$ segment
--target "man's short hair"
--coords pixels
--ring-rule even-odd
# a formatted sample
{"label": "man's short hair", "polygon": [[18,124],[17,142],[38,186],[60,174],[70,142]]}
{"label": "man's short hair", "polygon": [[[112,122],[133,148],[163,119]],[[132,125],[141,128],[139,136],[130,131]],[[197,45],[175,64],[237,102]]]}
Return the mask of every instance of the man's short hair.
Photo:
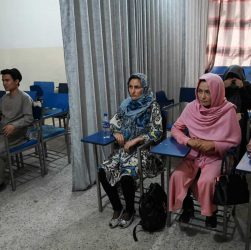
{"label": "man's short hair", "polygon": [[19,70],[15,68],[11,68],[13,69],[7,69],[1,70],[1,74],[4,75],[8,74],[12,76],[11,77],[14,79],[12,80],[19,80],[20,83],[22,79],[22,76]]}

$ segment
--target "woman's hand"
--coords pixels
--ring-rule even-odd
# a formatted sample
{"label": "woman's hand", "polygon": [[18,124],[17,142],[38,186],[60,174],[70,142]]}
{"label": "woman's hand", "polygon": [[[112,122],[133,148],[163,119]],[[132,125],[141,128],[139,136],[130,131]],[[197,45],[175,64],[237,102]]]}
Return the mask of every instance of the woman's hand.
{"label": "woman's hand", "polygon": [[204,153],[208,153],[211,152],[215,150],[215,147],[213,141],[204,140],[200,140],[200,145],[198,149],[200,149],[198,150]]}
{"label": "woman's hand", "polygon": [[225,88],[226,88],[230,87],[232,83],[232,79],[231,78],[227,78],[229,79],[224,80],[224,84]]}
{"label": "woman's hand", "polygon": [[251,138],[249,142],[247,145],[247,147],[246,147],[248,152],[251,152]]}
{"label": "woman's hand", "polygon": [[199,139],[194,139],[192,138],[188,140],[187,145],[194,149],[198,150],[200,145],[200,143]]}
{"label": "woman's hand", "polygon": [[242,80],[241,80],[237,78],[235,80],[236,87],[237,85],[239,88],[243,88],[243,84],[244,85]]}
{"label": "woman's hand", "polygon": [[213,141],[204,140],[200,139],[192,139],[192,138],[188,141],[187,145],[194,149],[204,153],[208,153],[214,151],[215,147]]}
{"label": "woman's hand", "polygon": [[135,138],[131,140],[126,142],[124,146],[124,150],[127,152],[129,152],[130,148],[134,146],[135,145],[136,145],[141,142],[144,141],[144,138],[140,137],[136,137],[138,138]]}
{"label": "woman's hand", "polygon": [[123,134],[119,133],[114,133],[113,135],[120,146],[124,146],[125,142]]}
{"label": "woman's hand", "polygon": [[238,123],[241,119],[242,119],[242,117],[241,113],[236,113]]}
{"label": "woman's hand", "polygon": [[243,88],[244,85],[242,80],[241,80],[237,78],[229,78],[225,80],[224,83],[225,88],[227,88],[231,86],[232,84],[233,81],[238,88]]}

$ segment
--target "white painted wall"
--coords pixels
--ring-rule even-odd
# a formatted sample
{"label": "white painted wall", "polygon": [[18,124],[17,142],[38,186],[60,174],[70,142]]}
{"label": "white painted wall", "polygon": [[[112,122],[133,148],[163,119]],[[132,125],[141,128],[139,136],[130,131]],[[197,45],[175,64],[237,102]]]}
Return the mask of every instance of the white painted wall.
{"label": "white painted wall", "polygon": [[[0,69],[16,67],[21,71],[23,78],[20,88],[24,90],[28,90],[30,85],[37,80],[54,81],[56,85],[60,82],[66,82],[63,48],[61,26],[59,0],[1,0],[0,31],[1,36],[0,43]],[[0,89],[3,89],[2,83]]]}

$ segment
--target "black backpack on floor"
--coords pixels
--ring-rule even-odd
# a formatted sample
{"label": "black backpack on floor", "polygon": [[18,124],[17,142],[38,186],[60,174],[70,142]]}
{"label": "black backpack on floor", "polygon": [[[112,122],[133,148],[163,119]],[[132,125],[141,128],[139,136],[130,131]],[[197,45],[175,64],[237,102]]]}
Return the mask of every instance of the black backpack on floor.
{"label": "black backpack on floor", "polygon": [[167,211],[167,196],[162,187],[157,183],[151,183],[147,192],[142,195],[140,199],[139,206],[139,214],[141,219],[139,223],[134,227],[133,233],[133,237],[135,241],[139,241],[138,240],[136,236],[136,229],[138,225],[142,226],[143,230],[150,232],[158,231],[158,230],[162,229],[166,225]]}

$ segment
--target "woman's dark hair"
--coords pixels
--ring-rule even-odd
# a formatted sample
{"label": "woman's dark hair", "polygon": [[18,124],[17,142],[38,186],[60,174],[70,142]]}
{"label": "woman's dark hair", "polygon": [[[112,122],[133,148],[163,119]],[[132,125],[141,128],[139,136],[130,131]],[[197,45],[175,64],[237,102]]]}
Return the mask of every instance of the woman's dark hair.
{"label": "woman's dark hair", "polygon": [[19,70],[15,68],[11,68],[13,69],[7,69],[1,70],[1,74],[4,75],[8,74],[11,75],[12,79],[15,80],[19,80],[19,83],[22,79],[22,76]]}

